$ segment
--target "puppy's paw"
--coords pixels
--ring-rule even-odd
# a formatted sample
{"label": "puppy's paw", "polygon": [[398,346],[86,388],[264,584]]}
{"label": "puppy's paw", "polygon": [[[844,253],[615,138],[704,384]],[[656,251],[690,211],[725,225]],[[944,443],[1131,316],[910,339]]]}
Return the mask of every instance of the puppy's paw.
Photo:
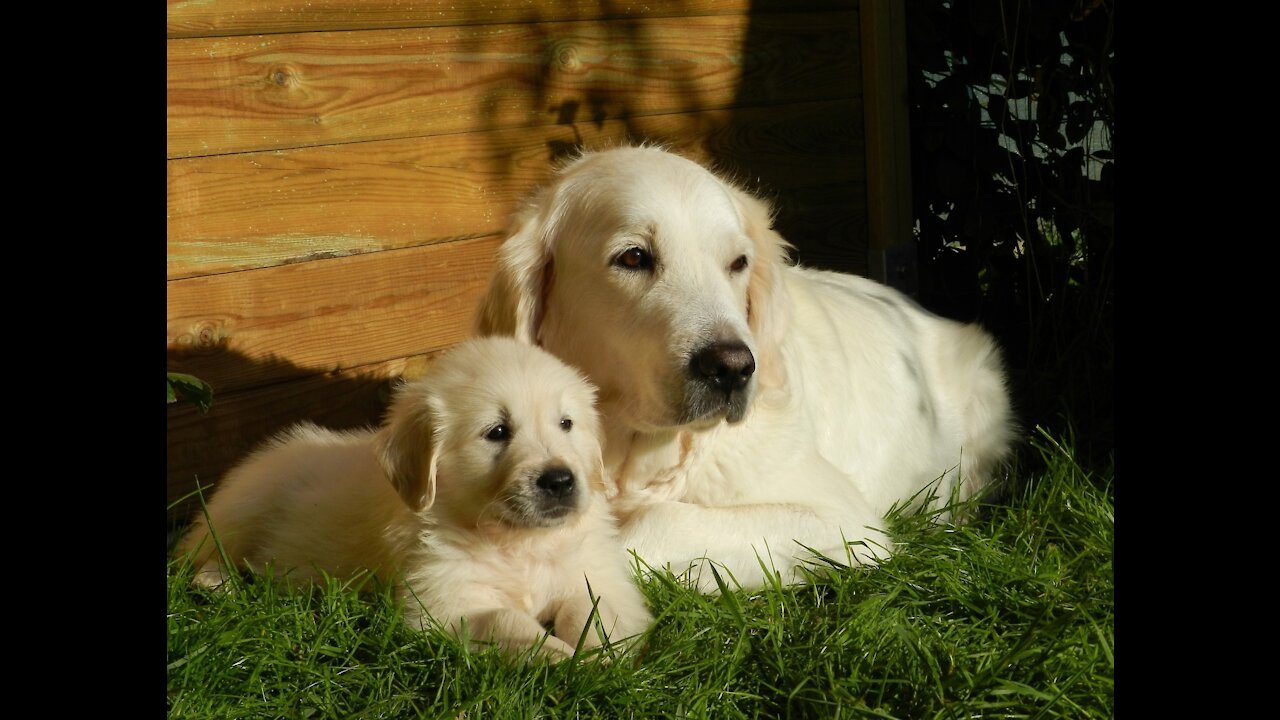
{"label": "puppy's paw", "polygon": [[590,625],[583,634],[581,623],[570,622],[567,626],[573,638],[564,638],[572,644],[577,642],[581,636],[581,651],[603,651],[596,653],[601,662],[608,663],[615,659],[632,655],[645,642],[646,633],[653,623],[653,618],[646,607],[629,608],[620,613],[613,604],[602,602],[597,606],[596,615],[592,617]]}
{"label": "puppy's paw", "polygon": [[563,640],[552,635],[547,635],[536,653],[536,658],[555,664],[574,657],[575,652],[574,648]]}
{"label": "puppy's paw", "polygon": [[232,584],[227,582],[229,575],[220,564],[212,561],[202,566],[195,574],[192,579],[192,584],[210,590],[221,590],[229,593],[233,588]]}
{"label": "puppy's paw", "polygon": [[498,608],[461,617],[448,624],[449,629],[459,638],[469,642],[473,650],[496,645],[506,654],[527,659],[540,659],[555,663],[574,656],[575,650],[571,643],[548,632],[533,616],[515,608]]}

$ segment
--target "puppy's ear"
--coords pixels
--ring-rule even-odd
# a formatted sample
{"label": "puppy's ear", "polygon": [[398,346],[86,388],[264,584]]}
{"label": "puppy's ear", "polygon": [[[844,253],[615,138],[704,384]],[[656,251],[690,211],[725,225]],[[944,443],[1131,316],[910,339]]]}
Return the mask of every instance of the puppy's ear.
{"label": "puppy's ear", "polygon": [[752,241],[755,252],[748,282],[748,324],[757,342],[759,377],[763,385],[776,387],[782,384],[784,376],[781,365],[781,346],[789,322],[790,308],[783,281],[784,269],[790,262],[789,250],[793,247],[772,228],[772,210],[768,203],[730,185],[730,192],[741,215],[747,235]]}
{"label": "puppy's ear", "polygon": [[419,511],[431,508],[435,499],[440,440],[434,433],[433,412],[420,389],[402,386],[397,391],[387,421],[375,437],[375,451],[378,459],[393,486],[412,510]]}
{"label": "puppy's ear", "polygon": [[539,331],[554,271],[544,219],[546,205],[552,196],[549,190],[543,189],[513,218],[513,230],[500,246],[490,283],[477,311],[473,328],[476,336],[507,335],[529,344],[539,345]]}

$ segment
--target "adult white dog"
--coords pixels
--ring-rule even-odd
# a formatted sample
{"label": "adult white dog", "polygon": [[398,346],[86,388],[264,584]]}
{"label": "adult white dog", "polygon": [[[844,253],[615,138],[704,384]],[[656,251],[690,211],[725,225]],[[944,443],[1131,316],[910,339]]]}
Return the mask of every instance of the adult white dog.
{"label": "adult white dog", "polygon": [[759,587],[769,566],[794,581],[813,548],[834,559],[867,563],[887,554],[891,543],[881,529],[886,511],[913,498],[966,499],[988,484],[1013,439],[1010,405],[998,347],[984,330],[932,315],[896,290],[860,277],[789,265],[786,243],[771,227],[771,211],[765,203],[688,159],[655,147],[622,147],[582,155],[570,162],[518,212],[477,315],[477,333],[509,335],[542,347],[585,372],[598,387],[605,430],[605,464],[616,487],[613,504],[623,523],[623,541],[650,565],[692,570],[700,588],[715,590],[707,559],[728,570],[745,587]]}
{"label": "adult white dog", "polygon": [[636,586],[605,499],[594,389],[576,372],[542,350],[504,338],[463,342],[435,362],[424,377],[398,387],[386,422],[380,430],[338,432],[307,424],[297,426],[251,455],[219,484],[204,517],[199,518],[177,548],[195,564],[198,584],[220,586],[228,573],[223,560],[299,583],[311,583],[328,575],[348,580],[364,570],[401,589],[407,622],[420,629],[432,620],[477,642],[492,642],[517,655],[537,646],[551,660],[572,656],[580,637],[586,648],[602,645],[601,629],[615,642],[640,635],[652,621],[643,596]]}

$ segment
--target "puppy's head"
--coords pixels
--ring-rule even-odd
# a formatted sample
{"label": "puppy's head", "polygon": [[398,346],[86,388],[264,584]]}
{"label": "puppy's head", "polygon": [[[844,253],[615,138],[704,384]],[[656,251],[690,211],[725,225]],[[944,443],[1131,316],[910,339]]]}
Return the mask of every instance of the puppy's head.
{"label": "puppy's head", "polygon": [[399,387],[376,445],[389,478],[411,509],[432,511],[432,515],[451,525],[470,528],[494,524],[516,527],[555,527],[565,523],[584,507],[591,493],[603,490],[603,475],[594,389],[575,371],[538,348],[511,339],[495,337],[464,342],[437,360],[423,377]]}
{"label": "puppy's head", "polygon": [[476,320],[479,334],[507,334],[541,346],[584,371],[600,389],[602,407],[611,418],[639,430],[707,426],[723,420],[733,423],[744,419],[759,383],[781,383],[779,347],[785,311],[779,286],[788,245],[771,227],[769,206],[689,160],[654,147],[628,147],[587,154],[572,162],[517,215],[515,230],[500,250],[497,269]]}

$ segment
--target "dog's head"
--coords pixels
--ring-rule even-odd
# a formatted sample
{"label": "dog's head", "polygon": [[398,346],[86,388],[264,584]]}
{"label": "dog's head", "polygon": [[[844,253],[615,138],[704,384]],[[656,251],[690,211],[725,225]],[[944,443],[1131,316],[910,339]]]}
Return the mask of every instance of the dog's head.
{"label": "dog's head", "polygon": [[473,528],[490,522],[515,527],[557,527],[586,505],[590,493],[605,489],[594,390],[579,373],[542,350],[505,337],[465,341],[434,362],[424,377],[398,386],[384,428],[378,433],[377,451],[391,481],[412,510],[427,510],[454,526]]}
{"label": "dog's head", "polygon": [[779,346],[786,311],[779,288],[788,245],[772,228],[769,206],[690,160],[654,147],[625,147],[583,155],[563,168],[552,183],[534,196],[517,217],[514,230],[501,248],[495,273],[477,316],[477,333],[508,335],[541,346],[585,372],[600,389],[601,403],[611,418],[639,430],[708,426],[723,420],[733,423],[743,420],[759,383],[780,383]]}

